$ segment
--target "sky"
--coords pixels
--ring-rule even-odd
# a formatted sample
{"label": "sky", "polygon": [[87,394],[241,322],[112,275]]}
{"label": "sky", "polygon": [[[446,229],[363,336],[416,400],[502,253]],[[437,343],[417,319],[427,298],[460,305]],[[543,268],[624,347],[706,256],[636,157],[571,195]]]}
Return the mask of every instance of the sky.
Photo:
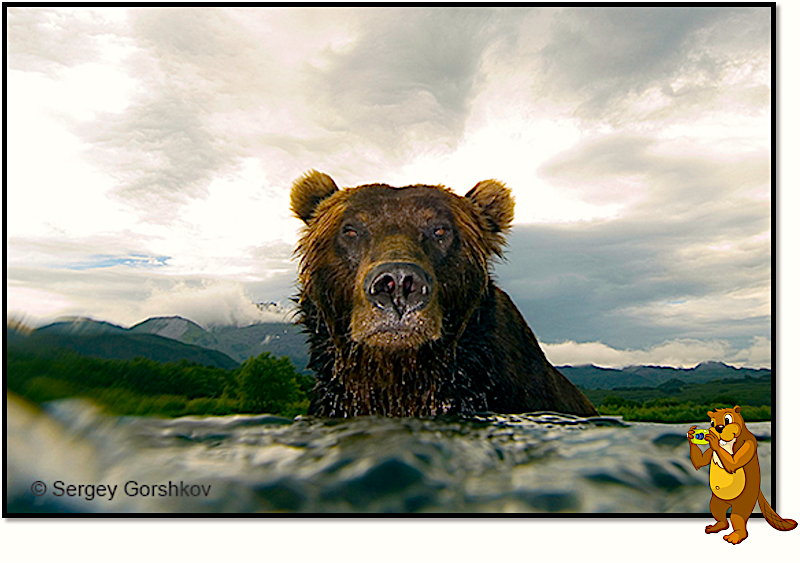
{"label": "sky", "polygon": [[129,326],[156,315],[181,315],[205,325],[250,323],[278,319],[251,304],[270,300],[288,306],[296,290],[297,261],[292,256],[301,224],[288,210],[291,181],[313,168],[326,172],[342,187],[370,183],[447,185],[462,195],[482,179],[495,178],[508,184],[516,200],[516,216],[505,259],[494,266],[494,278],[518,306],[554,364],[654,364],[690,367],[710,359],[750,367],[771,367],[771,14],[769,8],[567,8],[235,9],[9,8],[7,14],[7,313],[37,325],[74,314]]}

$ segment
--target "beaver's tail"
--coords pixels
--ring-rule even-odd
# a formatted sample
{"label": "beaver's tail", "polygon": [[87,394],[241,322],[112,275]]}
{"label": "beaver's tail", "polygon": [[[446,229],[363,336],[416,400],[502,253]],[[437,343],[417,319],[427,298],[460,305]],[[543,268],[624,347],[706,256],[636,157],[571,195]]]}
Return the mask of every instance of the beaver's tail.
{"label": "beaver's tail", "polygon": [[761,511],[766,521],[775,529],[781,531],[788,531],[797,527],[797,522],[793,520],[781,518],[771,507],[768,503],[760,490],[759,489],[758,502]]}

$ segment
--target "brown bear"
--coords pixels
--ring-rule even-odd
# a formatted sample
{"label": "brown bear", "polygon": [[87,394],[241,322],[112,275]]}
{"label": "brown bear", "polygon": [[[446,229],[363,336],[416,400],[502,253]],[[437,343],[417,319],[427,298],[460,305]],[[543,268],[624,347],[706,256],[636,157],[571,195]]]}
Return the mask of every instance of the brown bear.
{"label": "brown bear", "polygon": [[292,212],[306,223],[295,252],[300,257],[298,321],[307,333],[310,349],[309,367],[318,374],[309,414],[330,417],[370,415],[400,416],[471,415],[477,412],[517,413],[547,410],[586,416],[598,414],[586,397],[548,362],[530,328],[507,294],[495,286],[490,275],[491,259],[500,255],[513,218],[513,200],[509,189],[493,179],[479,183],[463,198],[442,186],[416,185],[397,188],[380,183],[339,190],[330,176],[313,170],[295,181],[291,193]]}

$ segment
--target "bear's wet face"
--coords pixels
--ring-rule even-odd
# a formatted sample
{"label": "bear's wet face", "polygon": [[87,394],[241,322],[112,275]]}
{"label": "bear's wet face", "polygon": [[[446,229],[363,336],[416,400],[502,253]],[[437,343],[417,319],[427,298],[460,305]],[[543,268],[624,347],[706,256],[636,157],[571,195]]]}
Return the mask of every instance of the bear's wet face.
{"label": "bear's wet face", "polygon": [[458,234],[446,202],[446,194],[424,187],[396,189],[382,186],[371,186],[353,194],[341,219],[336,247],[337,253],[354,268],[353,308],[351,313],[350,336],[354,342],[389,349],[415,349],[425,343],[440,339],[442,335],[443,311],[437,274],[451,262],[458,263]]}

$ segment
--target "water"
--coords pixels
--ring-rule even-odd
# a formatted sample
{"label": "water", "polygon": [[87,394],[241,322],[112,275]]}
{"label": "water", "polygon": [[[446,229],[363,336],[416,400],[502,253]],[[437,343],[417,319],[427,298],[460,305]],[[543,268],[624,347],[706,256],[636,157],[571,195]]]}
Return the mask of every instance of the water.
{"label": "water", "polygon": [[[9,397],[7,444],[8,452],[7,487],[9,512],[215,512],[472,513],[522,512],[559,513],[709,513],[708,467],[695,471],[689,459],[686,432],[691,424],[626,423],[614,418],[583,419],[543,413],[515,416],[486,415],[467,420],[394,419],[370,417],[342,421],[303,417],[292,420],[267,415],[169,419],[105,416],[84,400],[65,400],[47,404],[42,414]],[[771,499],[771,423],[754,423],[747,425],[759,439],[758,453],[762,471],[762,492]],[[41,481],[48,489],[39,497],[30,492],[33,481]],[[98,485],[117,486],[113,500],[108,489],[100,497]]]}

